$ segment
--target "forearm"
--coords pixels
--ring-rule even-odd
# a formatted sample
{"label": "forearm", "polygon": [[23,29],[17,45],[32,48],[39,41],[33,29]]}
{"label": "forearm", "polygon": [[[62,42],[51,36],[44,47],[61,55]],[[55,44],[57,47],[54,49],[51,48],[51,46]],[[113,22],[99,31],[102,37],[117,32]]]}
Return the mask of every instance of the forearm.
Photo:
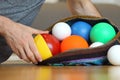
{"label": "forearm", "polygon": [[0,35],[2,35],[4,30],[3,28],[4,22],[4,17],[2,16],[0,16]]}
{"label": "forearm", "polygon": [[101,15],[94,5],[92,4],[91,0],[67,0],[67,3],[70,10],[73,15],[85,15],[94,16],[101,17]]}
{"label": "forearm", "polygon": [[[0,63],[4,62],[5,61],[11,56],[12,52],[11,48],[8,46],[6,41],[5,38],[2,38],[6,36],[4,36],[5,31],[5,27],[4,27],[7,21],[6,19],[8,19],[2,16],[0,16]],[[1,37],[2,35],[3,37]]]}
{"label": "forearm", "polygon": [[0,35],[4,37],[7,33],[11,27],[11,25],[12,27],[15,22],[6,17],[2,16],[0,16]]}
{"label": "forearm", "polygon": [[8,23],[9,19],[3,16],[0,16],[0,35],[2,35],[3,36],[6,31],[6,27],[5,27]]}

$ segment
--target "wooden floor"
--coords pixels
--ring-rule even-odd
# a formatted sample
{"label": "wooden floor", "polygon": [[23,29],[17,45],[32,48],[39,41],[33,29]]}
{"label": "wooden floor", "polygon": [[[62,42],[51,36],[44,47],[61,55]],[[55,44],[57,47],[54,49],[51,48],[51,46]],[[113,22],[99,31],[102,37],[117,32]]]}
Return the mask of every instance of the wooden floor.
{"label": "wooden floor", "polygon": [[1,64],[0,67],[0,80],[120,80],[120,67],[118,66],[40,66],[29,64]]}

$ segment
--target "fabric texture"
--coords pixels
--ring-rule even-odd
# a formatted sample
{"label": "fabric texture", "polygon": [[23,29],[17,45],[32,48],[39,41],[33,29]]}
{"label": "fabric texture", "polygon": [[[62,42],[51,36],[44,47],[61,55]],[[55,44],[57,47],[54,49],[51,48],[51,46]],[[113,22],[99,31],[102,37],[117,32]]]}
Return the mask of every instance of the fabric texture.
{"label": "fabric texture", "polygon": [[40,9],[39,9],[42,4],[43,4],[44,0],[0,0],[0,15],[2,15],[8,17],[13,20],[17,22],[19,22],[26,25],[31,25],[32,22]]}
{"label": "fabric texture", "polygon": [[[22,24],[30,26],[32,23],[34,19],[38,12],[39,12],[40,8],[44,2],[46,0],[0,0],[0,15],[5,16],[16,22],[22,23]],[[4,38],[0,36],[0,63],[1,63],[9,58],[9,57],[12,53],[11,49],[10,48],[6,43]]]}

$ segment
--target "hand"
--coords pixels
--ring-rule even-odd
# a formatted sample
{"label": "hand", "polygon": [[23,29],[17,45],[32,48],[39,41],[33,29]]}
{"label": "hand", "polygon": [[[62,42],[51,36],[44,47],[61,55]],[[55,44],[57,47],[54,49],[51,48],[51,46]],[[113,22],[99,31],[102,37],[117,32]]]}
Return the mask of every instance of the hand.
{"label": "hand", "polygon": [[22,59],[28,62],[33,62],[31,63],[37,64],[38,61],[41,61],[41,58],[36,46],[34,42],[34,40],[32,36],[34,34],[48,33],[48,31],[43,31],[34,29],[27,26],[23,25],[19,23],[16,23],[10,20],[11,21],[8,21],[6,26],[3,28],[5,28],[4,31],[4,36],[8,44],[11,48],[15,54],[16,54]]}

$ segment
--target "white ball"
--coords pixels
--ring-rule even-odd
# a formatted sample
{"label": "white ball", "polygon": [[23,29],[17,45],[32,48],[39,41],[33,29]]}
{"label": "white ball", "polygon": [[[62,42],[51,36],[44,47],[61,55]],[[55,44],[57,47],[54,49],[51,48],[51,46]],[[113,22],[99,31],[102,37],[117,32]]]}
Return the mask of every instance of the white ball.
{"label": "white ball", "polygon": [[91,44],[90,47],[96,47],[104,45],[104,43],[100,42],[95,42]]}
{"label": "white ball", "polygon": [[58,40],[62,40],[71,35],[71,29],[69,25],[67,23],[63,22],[58,22],[60,23],[56,23],[53,27],[52,29],[52,33]]}
{"label": "white ball", "polygon": [[108,61],[113,65],[120,65],[120,45],[115,45],[113,46],[108,50],[107,55]]}

